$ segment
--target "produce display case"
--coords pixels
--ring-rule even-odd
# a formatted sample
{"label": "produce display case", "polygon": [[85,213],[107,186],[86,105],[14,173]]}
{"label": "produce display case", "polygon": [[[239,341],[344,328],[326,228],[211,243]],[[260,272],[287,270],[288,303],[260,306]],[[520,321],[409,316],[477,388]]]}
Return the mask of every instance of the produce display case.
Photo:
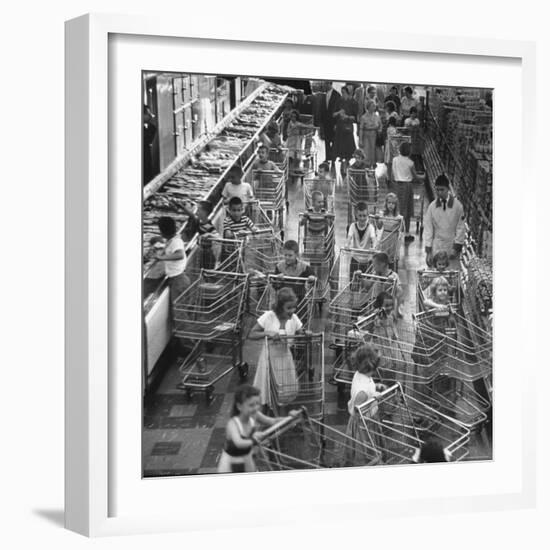
{"label": "produce display case", "polygon": [[[214,224],[220,230],[224,215],[224,210],[219,201],[227,173],[232,166],[239,165],[245,173],[252,163],[257,146],[257,138],[271,120],[277,116],[291,89],[263,83],[213,129],[212,133],[202,136],[186,151],[176,159],[160,174],[143,188],[143,269],[145,277],[154,261],[148,259],[151,238],[159,235],[156,223],[160,215],[173,217],[180,232],[185,232],[187,217],[183,209],[184,202],[195,203],[200,200],[209,200],[216,207],[211,217]],[[146,314],[144,332],[145,347],[147,352],[144,358],[144,371],[149,376],[172,335],[172,330],[169,318],[169,289],[162,285],[158,291],[148,297],[144,304]],[[195,241],[192,237],[186,248],[187,254],[192,255]]]}
{"label": "produce display case", "polygon": [[160,216],[168,215],[174,218],[182,229],[187,218],[183,211],[183,204],[188,201],[194,203],[200,200],[210,200],[214,205],[218,202],[227,173],[232,166],[239,165],[246,171],[255,153],[257,138],[271,120],[276,116],[288,94],[287,89],[265,83],[259,87],[214,128],[213,132],[200,138],[191,148],[173,162],[169,167],[146,186],[143,193],[143,236],[144,256],[147,252],[150,239],[159,234],[155,223]]}

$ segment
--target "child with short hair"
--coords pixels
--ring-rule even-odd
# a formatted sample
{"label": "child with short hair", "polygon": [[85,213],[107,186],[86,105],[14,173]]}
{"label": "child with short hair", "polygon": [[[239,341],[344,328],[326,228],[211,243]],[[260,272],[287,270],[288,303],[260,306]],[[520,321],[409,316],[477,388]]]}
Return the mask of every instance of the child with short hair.
{"label": "child with short hair", "polygon": [[267,145],[261,145],[258,149],[258,158],[254,162],[252,166],[252,172],[259,171],[273,171],[281,174],[281,171],[276,164],[272,160],[268,160],[269,152]]}
{"label": "child with short hair", "polygon": [[444,272],[448,270],[450,261],[448,255],[446,251],[439,251],[433,255],[432,260],[432,266],[440,273]]}
{"label": "child with short hair", "polygon": [[238,197],[233,197],[229,200],[228,209],[228,216],[225,217],[223,225],[223,230],[224,238],[229,239],[234,239],[239,237],[239,234],[252,232],[253,233],[258,230],[250,218],[244,214],[244,208],[243,201]]}
{"label": "child with short hair", "polygon": [[325,206],[325,197],[321,191],[316,190],[311,193],[312,206],[304,213],[300,214],[300,226],[307,226],[307,234],[304,235],[304,246],[310,252],[318,253],[323,244],[323,237],[327,235],[329,229],[328,216]]}
{"label": "child with short hair", "polygon": [[254,196],[252,188],[250,184],[242,181],[243,172],[239,166],[233,166],[229,171],[227,176],[228,180],[225,185],[222,191],[222,197],[224,200],[224,204],[228,204],[231,198],[238,197],[243,203],[247,203],[253,200]]}
{"label": "child with short hair", "polygon": [[[368,211],[368,206],[365,202],[361,201],[356,205],[355,212],[355,221],[349,227],[346,244],[346,248],[356,249],[360,249],[365,251],[375,249],[377,242],[376,231],[373,225],[369,222]],[[350,275],[358,271],[364,272],[368,269],[370,262],[366,261],[366,254],[352,254],[350,264]]]}
{"label": "child with short hair", "polygon": [[175,220],[171,217],[163,216],[159,218],[157,223],[162,236],[166,242],[163,251],[156,253],[156,259],[163,262],[165,273],[170,290],[172,303],[173,303],[191,282],[185,273],[186,259],[184,243],[180,235],[177,233]]}
{"label": "child with short hair", "polygon": [[[302,278],[307,278],[311,284],[315,282],[315,275],[310,265],[299,258],[299,246],[297,242],[293,240],[287,240],[283,246],[283,260],[277,263],[275,269],[275,274],[289,277]],[[298,304],[302,301],[305,294],[305,285],[299,282],[292,284],[287,282],[285,285],[294,291],[298,300]]]}

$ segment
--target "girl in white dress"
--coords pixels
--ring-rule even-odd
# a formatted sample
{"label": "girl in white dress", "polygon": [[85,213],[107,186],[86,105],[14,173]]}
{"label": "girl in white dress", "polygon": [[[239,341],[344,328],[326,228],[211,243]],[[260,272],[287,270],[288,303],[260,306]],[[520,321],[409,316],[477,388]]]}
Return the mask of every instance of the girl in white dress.
{"label": "girl in white dress", "polygon": [[[370,399],[377,396],[387,388],[384,384],[376,383],[374,379],[380,360],[380,356],[377,350],[370,344],[363,344],[357,348],[352,357],[351,361],[351,365],[356,371],[353,377],[350,392],[350,399],[348,402],[348,411],[350,416],[346,432],[346,434],[355,440],[368,444],[372,446],[373,442],[368,436],[356,408]],[[346,450],[345,464],[353,464],[355,453],[353,449]],[[375,403],[367,413],[369,417],[375,417],[378,412],[378,407]]]}
{"label": "girl in white dress", "polygon": [[[287,346],[288,341],[281,341],[281,336],[292,336],[303,333],[303,324],[295,313],[297,305],[297,299],[295,294],[290,288],[284,287],[277,292],[275,302],[270,310],[260,316],[249,334],[249,338],[253,340],[266,339],[265,344],[261,351],[253,384],[260,390],[260,400],[262,405],[269,404],[269,351],[277,354],[277,363],[271,365],[278,383],[284,387],[297,388],[297,381],[296,372],[292,355]],[[290,402],[297,396],[294,391],[285,396],[286,402]],[[280,341],[280,347],[273,344]]]}

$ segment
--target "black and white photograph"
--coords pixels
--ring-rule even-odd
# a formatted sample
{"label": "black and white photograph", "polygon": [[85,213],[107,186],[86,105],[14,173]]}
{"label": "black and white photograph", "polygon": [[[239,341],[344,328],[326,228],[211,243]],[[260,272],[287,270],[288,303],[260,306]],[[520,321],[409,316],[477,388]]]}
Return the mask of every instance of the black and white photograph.
{"label": "black and white photograph", "polygon": [[144,478],[492,460],[493,344],[493,110],[491,89],[404,82],[340,82],[257,76],[172,73],[151,70],[142,72],[142,161],[142,367],[142,474]]}

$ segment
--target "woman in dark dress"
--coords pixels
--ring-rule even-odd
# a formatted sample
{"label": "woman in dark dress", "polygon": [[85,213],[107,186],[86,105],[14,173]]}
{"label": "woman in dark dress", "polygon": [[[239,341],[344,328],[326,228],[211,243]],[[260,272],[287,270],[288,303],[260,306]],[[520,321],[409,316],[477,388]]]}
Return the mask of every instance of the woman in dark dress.
{"label": "woman in dark dress", "polygon": [[351,95],[348,88],[344,86],[341,91],[341,99],[338,108],[334,114],[336,122],[334,146],[334,158],[340,158],[342,174],[345,174],[349,161],[353,156],[356,149],[356,145],[354,135],[354,125],[357,121],[358,105]]}

